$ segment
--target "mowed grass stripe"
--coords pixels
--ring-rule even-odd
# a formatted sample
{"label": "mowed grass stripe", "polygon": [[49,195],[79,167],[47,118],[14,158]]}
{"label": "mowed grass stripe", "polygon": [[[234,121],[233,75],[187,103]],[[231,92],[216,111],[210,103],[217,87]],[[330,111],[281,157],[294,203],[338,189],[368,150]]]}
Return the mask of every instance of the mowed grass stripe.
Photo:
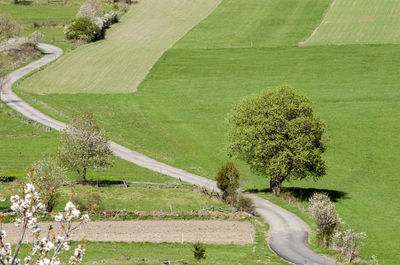
{"label": "mowed grass stripe", "polygon": [[199,49],[232,48],[268,47],[287,46],[296,46],[299,40],[304,40],[318,24],[321,20],[325,10],[329,7],[330,0],[288,0],[284,1],[276,0],[225,0],[206,20],[204,20],[175,45],[174,48],[181,49],[188,49],[195,48]]}
{"label": "mowed grass stripe", "polygon": [[132,10],[124,17],[121,24],[108,31],[105,40],[81,47],[62,58],[56,63],[46,69],[24,81],[24,88],[26,92],[49,93],[78,93],[82,92],[95,93],[127,93],[135,91],[137,87],[160,56],[188,31],[203,19],[219,4],[220,0],[146,0],[134,5]]}
{"label": "mowed grass stripe", "polygon": [[368,0],[356,0],[352,1],[344,0],[337,0],[328,12],[323,22],[313,36],[306,42],[301,45],[332,45],[355,44],[396,44],[400,43],[400,5],[399,1],[391,0],[382,0],[378,1]]}

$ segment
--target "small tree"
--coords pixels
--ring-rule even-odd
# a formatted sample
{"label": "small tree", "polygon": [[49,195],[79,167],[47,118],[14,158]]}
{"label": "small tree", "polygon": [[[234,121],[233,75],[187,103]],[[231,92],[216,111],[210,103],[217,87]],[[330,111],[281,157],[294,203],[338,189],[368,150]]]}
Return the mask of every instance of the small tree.
{"label": "small tree", "polygon": [[234,204],[236,202],[237,198],[237,190],[239,187],[239,179],[240,175],[239,171],[233,162],[226,162],[219,170],[216,177],[217,185],[220,190],[221,188],[222,194],[222,199],[226,202],[230,204]]}
{"label": "small tree", "polygon": [[202,259],[206,259],[206,254],[205,256],[206,249],[205,245],[200,242],[197,242],[193,244],[193,249],[194,257],[197,261],[201,261]]}
{"label": "small tree", "polygon": [[110,168],[113,164],[113,156],[107,139],[105,130],[99,127],[93,114],[89,112],[87,112],[73,116],[72,124],[67,126],[60,134],[61,140],[61,145],[58,151],[57,156],[61,164],[72,170],[76,170],[81,180],[86,184],[86,174],[88,168]]}
{"label": "small tree", "polygon": [[0,14],[0,41],[11,38],[17,37],[21,35],[23,31],[23,27],[22,24],[16,21],[12,18],[10,14],[6,13],[2,14]]}
{"label": "small tree", "polygon": [[33,175],[36,179],[37,184],[40,188],[40,192],[42,200],[46,207],[46,211],[49,213],[52,211],[55,205],[56,201],[59,196],[58,190],[63,184],[64,179],[66,175],[66,169],[58,165],[54,159],[50,158],[45,158],[45,159],[37,161],[32,165]]}
{"label": "small tree", "polygon": [[333,232],[340,222],[340,220],[336,210],[335,205],[331,201],[328,195],[323,193],[314,193],[310,199],[310,203],[309,210],[311,215],[313,219],[316,223],[318,228],[318,236],[321,243],[322,241],[325,247],[329,247]]}
{"label": "small tree", "polygon": [[333,243],[335,247],[339,252],[340,254],[345,255],[348,259],[347,263],[351,263],[355,258],[359,256],[361,250],[364,244],[364,240],[366,239],[366,233],[364,232],[357,233],[352,229],[347,227],[342,223],[333,236]]}
{"label": "small tree", "polygon": [[323,137],[324,131],[324,125],[319,118],[314,116],[310,101],[305,97],[299,94],[291,86],[282,86],[275,89],[263,91],[258,95],[243,99],[234,109],[227,119],[228,133],[228,155],[241,159],[247,162],[255,173],[270,177],[270,187],[275,195],[279,195],[283,180],[302,179],[308,176],[319,177],[325,174],[325,163],[321,156],[324,149]]}

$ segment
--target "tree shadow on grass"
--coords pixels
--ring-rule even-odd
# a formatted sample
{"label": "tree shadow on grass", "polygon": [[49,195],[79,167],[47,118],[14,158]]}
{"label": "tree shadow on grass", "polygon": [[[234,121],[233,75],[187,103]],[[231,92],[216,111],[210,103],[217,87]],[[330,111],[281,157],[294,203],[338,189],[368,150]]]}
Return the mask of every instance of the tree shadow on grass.
{"label": "tree shadow on grass", "polygon": [[16,178],[15,176],[0,176],[0,183],[7,183],[12,182],[17,179]]}
{"label": "tree shadow on grass", "polygon": [[[283,187],[281,191],[281,195],[283,193],[289,193],[294,197],[301,201],[308,201],[311,196],[315,193],[324,193],[328,194],[332,201],[335,202],[345,199],[350,199],[350,198],[346,192],[336,190],[324,189],[311,188],[289,187]],[[261,189],[263,190],[255,189],[249,189],[245,191],[251,193],[271,193],[271,189]]]}
{"label": "tree shadow on grass", "polygon": [[16,5],[29,6],[33,4],[33,1],[27,1],[23,0],[25,1],[19,1],[15,3],[14,1],[15,6]]}
{"label": "tree shadow on grass", "polygon": [[125,185],[123,181],[121,180],[108,180],[104,179],[102,180],[89,180],[88,179],[87,184],[94,186],[101,187],[120,186]]}

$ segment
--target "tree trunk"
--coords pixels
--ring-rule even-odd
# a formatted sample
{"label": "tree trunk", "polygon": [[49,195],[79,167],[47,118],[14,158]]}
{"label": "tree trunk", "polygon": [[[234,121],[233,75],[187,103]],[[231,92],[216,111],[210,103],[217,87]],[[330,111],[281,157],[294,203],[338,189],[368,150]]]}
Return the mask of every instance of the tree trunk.
{"label": "tree trunk", "polygon": [[86,184],[87,183],[86,176],[86,168],[83,168],[83,172],[82,177],[83,184]]}
{"label": "tree trunk", "polygon": [[281,181],[273,179],[274,178],[271,178],[270,183],[270,188],[273,193],[275,196],[279,196],[281,191],[281,183],[282,185]]}

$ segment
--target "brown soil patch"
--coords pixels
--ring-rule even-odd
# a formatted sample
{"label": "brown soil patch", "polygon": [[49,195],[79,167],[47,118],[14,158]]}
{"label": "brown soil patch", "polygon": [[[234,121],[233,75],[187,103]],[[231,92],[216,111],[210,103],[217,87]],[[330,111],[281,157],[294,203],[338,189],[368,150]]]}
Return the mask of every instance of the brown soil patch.
{"label": "brown soil patch", "polygon": [[[198,241],[213,244],[250,244],[254,242],[255,230],[253,226],[248,222],[212,220],[133,220],[131,221],[109,221],[91,222],[77,230],[72,236],[72,240],[79,241],[84,237],[90,241],[112,241],[135,242],[154,242],[158,243],[163,242],[194,242]],[[8,236],[5,242],[16,243],[18,239],[20,229],[13,224],[3,224],[3,228],[7,231]],[[58,223],[41,223],[42,231],[43,236],[51,224],[58,229]],[[28,242],[32,239],[29,230],[24,242]]]}

